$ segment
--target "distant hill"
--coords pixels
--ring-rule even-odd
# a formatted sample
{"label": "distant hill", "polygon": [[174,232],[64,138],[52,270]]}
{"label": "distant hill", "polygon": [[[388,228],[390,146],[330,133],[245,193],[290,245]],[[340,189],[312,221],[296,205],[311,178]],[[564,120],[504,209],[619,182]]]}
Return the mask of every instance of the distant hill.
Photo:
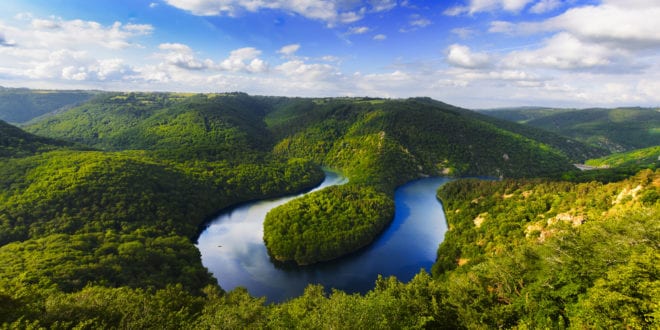
{"label": "distant hill", "polygon": [[72,146],[72,144],[67,142],[48,138],[40,137],[26,132],[1,120],[0,121],[0,157],[21,157],[38,153],[58,149],[63,147]]}
{"label": "distant hill", "polygon": [[[313,157],[320,162],[341,167],[361,168],[364,173],[377,170],[382,165],[381,172],[390,172],[388,176],[404,181],[420,174],[435,175],[442,174],[508,176],[531,176],[558,170],[570,159],[604,154],[602,151],[554,134],[496,119],[427,98],[418,98],[403,100],[366,99],[299,99],[279,103],[265,119],[279,141],[275,148],[276,152],[299,156]],[[400,164],[401,168],[396,168],[394,164]]]}
{"label": "distant hill", "polygon": [[148,93],[108,93],[67,111],[27,125],[25,129],[36,134],[70,140],[105,150],[122,150],[131,149],[152,150],[177,158],[192,158],[235,159],[239,155],[249,155],[271,150],[272,140],[263,120],[265,113],[264,106],[255,99],[241,93],[229,94],[190,95],[182,94]]}
{"label": "distant hill", "polygon": [[616,153],[600,158],[587,160],[586,164],[592,166],[608,166],[612,167],[621,166],[644,165],[655,164],[660,165],[660,146],[654,146],[652,147],[644,148],[622,153]]}
{"label": "distant hill", "polygon": [[[246,163],[253,163],[259,167],[280,167],[288,163],[324,165],[337,170],[350,179],[348,184],[308,194],[304,201],[310,205],[325,205],[309,217],[318,220],[318,225],[302,221],[297,235],[287,229],[301,217],[294,204],[285,205],[264,224],[264,239],[272,256],[279,260],[306,264],[333,259],[368,245],[391,220],[394,211],[393,192],[397,186],[421,177],[441,175],[458,176],[521,177],[556,176],[572,169],[574,159],[601,155],[599,150],[548,132],[493,118],[427,98],[393,100],[370,98],[295,98],[250,96],[246,94],[107,93],[77,107],[27,125],[26,129],[35,134],[73,141],[108,151],[145,150],[149,156],[164,162],[185,162],[185,166],[207,173]],[[313,173],[306,165],[291,173],[302,182],[313,182]],[[287,182],[267,183],[264,175],[263,183],[253,182],[247,186],[251,191],[282,185]],[[249,168],[243,167],[238,173],[249,173]],[[229,178],[226,183],[239,179]]]}
{"label": "distant hill", "polygon": [[0,87],[0,119],[12,123],[25,123],[35,118],[51,112],[79,104],[88,100],[99,92],[89,91],[70,91],[48,90],[36,90],[21,88],[6,88]]}
{"label": "distant hill", "polygon": [[607,149],[611,152],[619,152],[660,145],[660,110],[648,108],[629,108],[572,110],[564,109],[523,109],[482,111],[482,113],[499,118],[518,122],[557,133],[596,146]]}
{"label": "distant hill", "polygon": [[549,170],[560,171],[570,162],[604,155],[599,150],[554,134],[496,119],[426,98],[395,100],[363,98],[291,98],[250,96],[242,93],[218,94],[108,93],[74,108],[26,126],[26,130],[39,135],[69,140],[106,150],[144,149],[157,151],[178,158],[233,159],[238,155],[249,157],[274,151],[276,155],[312,159],[319,163],[343,169],[366,181],[379,180],[392,187],[422,175],[452,174],[457,175],[522,176],[541,175]]}

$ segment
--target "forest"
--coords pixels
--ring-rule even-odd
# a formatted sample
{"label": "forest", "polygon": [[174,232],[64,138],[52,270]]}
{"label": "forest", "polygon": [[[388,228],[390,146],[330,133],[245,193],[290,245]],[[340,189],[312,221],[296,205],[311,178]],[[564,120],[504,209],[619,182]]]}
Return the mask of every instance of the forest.
{"label": "forest", "polygon": [[653,108],[641,108],[636,107],[608,109],[599,108],[583,109],[561,109],[545,108],[523,109],[498,109],[480,112],[487,115],[524,124],[530,127],[539,128],[581,141],[606,150],[610,153],[618,153],[660,145],[660,134],[658,134],[658,128],[660,124],[660,112]]}
{"label": "forest", "polygon": [[[241,328],[656,328],[660,323],[659,247],[660,175],[651,150],[623,156],[626,162],[604,160],[611,168],[584,172],[576,171],[571,164],[606,155],[603,148],[530,127],[486,116],[426,98],[398,100],[367,98],[291,98],[252,96],[246,94],[96,93],[90,100],[66,110],[31,121],[19,128],[0,121],[0,323],[5,328],[162,328]],[[323,180],[322,165],[340,171],[350,183],[314,192],[271,211],[264,225],[264,241],[274,259],[306,264],[334,259],[368,245],[392,221],[394,188],[411,180],[427,176],[486,176],[497,180],[458,179],[442,187],[437,194],[446,211],[449,228],[431,273],[422,271],[406,284],[394,278],[376,278],[373,289],[362,296],[310,285],[302,296],[274,305],[241,289],[225,292],[203,266],[194,242],[207,221],[219,211],[246,201],[284,195],[309,189]]]}

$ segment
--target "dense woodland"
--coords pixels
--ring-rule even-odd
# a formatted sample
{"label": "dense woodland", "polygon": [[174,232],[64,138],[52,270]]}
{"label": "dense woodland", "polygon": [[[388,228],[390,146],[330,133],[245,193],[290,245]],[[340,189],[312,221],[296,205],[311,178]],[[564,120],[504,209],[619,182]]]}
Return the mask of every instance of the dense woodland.
{"label": "dense woodland", "polygon": [[64,111],[67,109],[85,102],[98,93],[90,91],[69,91],[47,90],[34,90],[22,88],[8,88],[0,87],[0,120],[15,123],[25,123],[37,117],[43,116],[60,111]]}
{"label": "dense woodland", "polygon": [[[627,167],[612,161],[609,169],[585,172],[573,171],[570,163],[605,154],[603,150],[552,133],[485,116],[429,99],[389,100],[365,98],[314,99],[249,96],[245,94],[101,93],[77,107],[34,121],[20,129],[0,121],[0,324],[8,328],[375,328],[617,327],[658,328],[660,292],[658,261],[660,194],[660,176],[655,163],[642,160],[656,151],[626,156]],[[369,244],[393,218],[393,189],[409,180],[428,175],[477,175],[505,179],[501,181],[457,180],[442,187],[438,194],[445,207],[450,229],[440,247],[432,275],[423,271],[407,284],[392,278],[376,279],[373,290],[362,296],[310,286],[302,296],[280,304],[268,304],[240,289],[225,293],[204,267],[193,243],[206,220],[218,211],[244,201],[289,194],[311,188],[322,180],[321,165],[333,168],[348,177],[349,183],[311,193],[273,210],[266,219],[264,240],[274,258],[307,264],[335,258]]]}
{"label": "dense woodland", "polygon": [[651,108],[581,109],[559,109],[538,108],[534,109],[506,109],[483,111],[481,112],[491,116],[516,122],[553,132],[605,149],[612,153],[630,151],[637,149],[660,145],[660,110]]}

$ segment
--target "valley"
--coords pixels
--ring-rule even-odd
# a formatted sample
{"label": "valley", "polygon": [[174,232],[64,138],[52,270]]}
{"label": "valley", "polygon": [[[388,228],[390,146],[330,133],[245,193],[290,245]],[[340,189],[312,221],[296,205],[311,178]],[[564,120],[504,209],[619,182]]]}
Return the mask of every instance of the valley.
{"label": "valley", "polygon": [[[226,328],[369,327],[379,322],[384,327],[472,328],[477,325],[488,327],[652,327],[658,325],[658,257],[660,194],[657,146],[607,157],[612,150],[641,148],[642,137],[617,136],[616,149],[581,135],[494,118],[427,98],[393,99],[371,98],[299,98],[256,96],[240,93],[208,94],[95,92],[88,100],[71,99],[70,107],[43,117],[29,118],[19,127],[0,121],[0,321],[9,327],[89,327]],[[316,190],[271,209],[262,221],[242,220],[235,231],[218,241],[206,239],[207,232],[228,222],[212,220],[220,214],[232,215],[250,202],[306,192],[323,182],[325,167],[346,178],[346,183]],[[261,285],[276,285],[287,268],[298,288],[286,296],[258,298],[239,284],[223,287],[224,276],[232,283],[244,275],[231,275],[230,269],[243,261],[269,266]],[[396,214],[407,209],[396,196],[410,183],[438,179],[438,186],[410,194],[410,198],[432,197],[430,203],[445,206],[438,214],[418,205],[407,211],[429,223],[399,238],[398,246],[378,252],[394,229],[407,227]],[[362,280],[343,279],[329,271],[327,277],[360,284],[358,289],[302,275],[374,259],[369,253],[383,254],[377,264],[350,269],[365,276]],[[207,265],[208,250],[232,250],[231,240],[244,240],[259,245],[260,259],[220,260]],[[447,228],[419,250],[438,252],[411,266],[405,263],[419,252],[405,249],[424,237],[423,231],[445,223]],[[655,123],[632,109],[625,125]],[[605,163],[611,167],[582,173],[571,164],[585,162],[597,166]],[[408,267],[405,275],[388,267]]]}

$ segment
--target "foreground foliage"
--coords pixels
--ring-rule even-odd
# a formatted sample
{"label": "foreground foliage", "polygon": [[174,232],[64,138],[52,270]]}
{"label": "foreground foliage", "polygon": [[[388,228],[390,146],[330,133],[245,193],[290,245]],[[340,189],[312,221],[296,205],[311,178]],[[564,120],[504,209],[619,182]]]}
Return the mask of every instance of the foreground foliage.
{"label": "foreground foliage", "polygon": [[514,181],[492,182],[461,180],[447,184],[438,192],[445,206],[450,229],[438,251],[438,260],[433,270],[437,277],[448,284],[449,299],[456,306],[459,318],[464,325],[484,324],[488,327],[558,327],[569,326],[577,328],[657,328],[660,324],[660,252],[660,171],[646,170],[627,180],[606,184],[597,182],[579,183],[540,181]]}

